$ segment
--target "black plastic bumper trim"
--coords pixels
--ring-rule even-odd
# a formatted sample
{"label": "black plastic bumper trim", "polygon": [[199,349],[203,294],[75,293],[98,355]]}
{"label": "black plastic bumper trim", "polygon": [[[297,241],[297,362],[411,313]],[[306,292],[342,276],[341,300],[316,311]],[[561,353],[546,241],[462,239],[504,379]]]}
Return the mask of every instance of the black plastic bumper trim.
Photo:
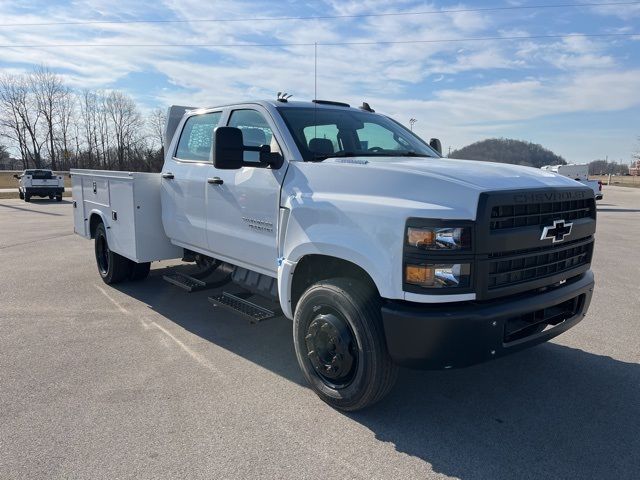
{"label": "black plastic bumper trim", "polygon": [[[509,354],[549,340],[577,324],[585,315],[591,299],[594,283],[594,274],[590,271],[558,287],[541,292],[523,294],[489,302],[450,303],[437,305],[390,301],[381,308],[388,351],[396,364],[413,368],[432,369],[465,367]],[[513,317],[551,307],[581,296],[584,295],[575,314],[558,325],[549,327],[544,331],[508,344],[504,343],[505,322]]]}
{"label": "black plastic bumper trim", "polygon": [[24,187],[25,194],[31,196],[39,196],[62,195],[64,191],[64,187],[48,187],[42,186],[44,187]]}

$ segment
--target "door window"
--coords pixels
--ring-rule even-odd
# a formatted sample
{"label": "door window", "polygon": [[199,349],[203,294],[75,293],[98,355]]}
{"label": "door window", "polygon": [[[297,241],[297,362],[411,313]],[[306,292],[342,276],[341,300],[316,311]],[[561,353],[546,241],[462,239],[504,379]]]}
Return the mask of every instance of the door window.
{"label": "door window", "polygon": [[[229,122],[229,126],[238,128],[241,130],[243,138],[243,145],[248,146],[257,147],[263,145],[270,145],[272,152],[281,152],[270,127],[264,116],[256,110],[244,109],[242,110],[236,110],[232,112]],[[259,152],[253,151],[244,151],[244,161],[251,162],[259,162]]]}
{"label": "door window", "polygon": [[214,130],[218,125],[222,112],[213,112],[204,114],[192,116],[188,118],[183,128],[175,155],[178,159],[194,161],[207,162],[211,160],[211,149]]}

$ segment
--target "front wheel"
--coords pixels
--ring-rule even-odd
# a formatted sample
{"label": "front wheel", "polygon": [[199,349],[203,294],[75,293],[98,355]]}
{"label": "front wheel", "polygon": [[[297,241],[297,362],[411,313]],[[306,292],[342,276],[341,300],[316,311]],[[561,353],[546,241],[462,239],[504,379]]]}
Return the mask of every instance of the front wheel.
{"label": "front wheel", "polygon": [[95,255],[98,268],[101,277],[105,283],[110,284],[118,283],[127,278],[130,273],[131,267],[131,262],[126,258],[110,250],[108,243],[104,224],[100,223],[96,228],[95,237]]}
{"label": "front wheel", "polygon": [[391,360],[387,351],[382,324],[380,300],[376,292],[359,281],[345,278],[334,278],[314,284],[303,294],[297,306],[294,319],[294,340],[296,355],[302,371],[312,388],[321,399],[335,408],[346,411],[360,410],[379,401],[389,392],[396,380],[398,368]]}
{"label": "front wheel", "polygon": [[24,193],[21,191],[19,191],[19,198],[22,200],[24,200]]}

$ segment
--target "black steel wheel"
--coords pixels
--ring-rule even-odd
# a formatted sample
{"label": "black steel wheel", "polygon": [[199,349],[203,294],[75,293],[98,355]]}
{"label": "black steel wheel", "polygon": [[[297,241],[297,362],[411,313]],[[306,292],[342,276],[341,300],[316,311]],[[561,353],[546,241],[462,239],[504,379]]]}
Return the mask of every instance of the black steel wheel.
{"label": "black steel wheel", "polygon": [[357,367],[358,351],[355,337],[348,323],[340,313],[331,307],[326,305],[319,308],[316,315],[309,325],[305,337],[305,343],[308,357],[316,372],[327,385],[336,388],[342,388],[348,385],[353,379]]}
{"label": "black steel wheel", "polygon": [[360,410],[381,400],[391,390],[397,375],[397,366],[392,363],[387,351],[382,325],[380,300],[376,292],[359,281],[345,278],[336,278],[313,284],[302,296],[297,305],[294,320],[294,341],[297,358],[304,375],[313,389],[325,402],[338,409],[348,411]]}
{"label": "black steel wheel", "polygon": [[94,245],[96,261],[100,275],[104,282],[108,284],[114,284],[122,281],[130,275],[131,264],[130,260],[110,250],[108,243],[104,224],[100,223],[96,228]]}

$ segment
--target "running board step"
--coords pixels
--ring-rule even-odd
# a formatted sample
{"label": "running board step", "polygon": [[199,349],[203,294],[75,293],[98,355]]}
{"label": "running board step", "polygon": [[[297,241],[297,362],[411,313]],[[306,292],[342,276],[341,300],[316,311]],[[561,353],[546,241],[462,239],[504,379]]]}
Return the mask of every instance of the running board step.
{"label": "running board step", "polygon": [[180,273],[171,273],[163,276],[163,279],[168,282],[185,290],[190,293],[193,292],[207,289],[215,287],[210,285],[203,281],[187,275]]}
{"label": "running board step", "polygon": [[208,298],[211,303],[215,306],[224,308],[241,314],[249,318],[252,323],[256,323],[275,317],[278,313],[258,305],[232,294],[223,291],[222,293]]}

